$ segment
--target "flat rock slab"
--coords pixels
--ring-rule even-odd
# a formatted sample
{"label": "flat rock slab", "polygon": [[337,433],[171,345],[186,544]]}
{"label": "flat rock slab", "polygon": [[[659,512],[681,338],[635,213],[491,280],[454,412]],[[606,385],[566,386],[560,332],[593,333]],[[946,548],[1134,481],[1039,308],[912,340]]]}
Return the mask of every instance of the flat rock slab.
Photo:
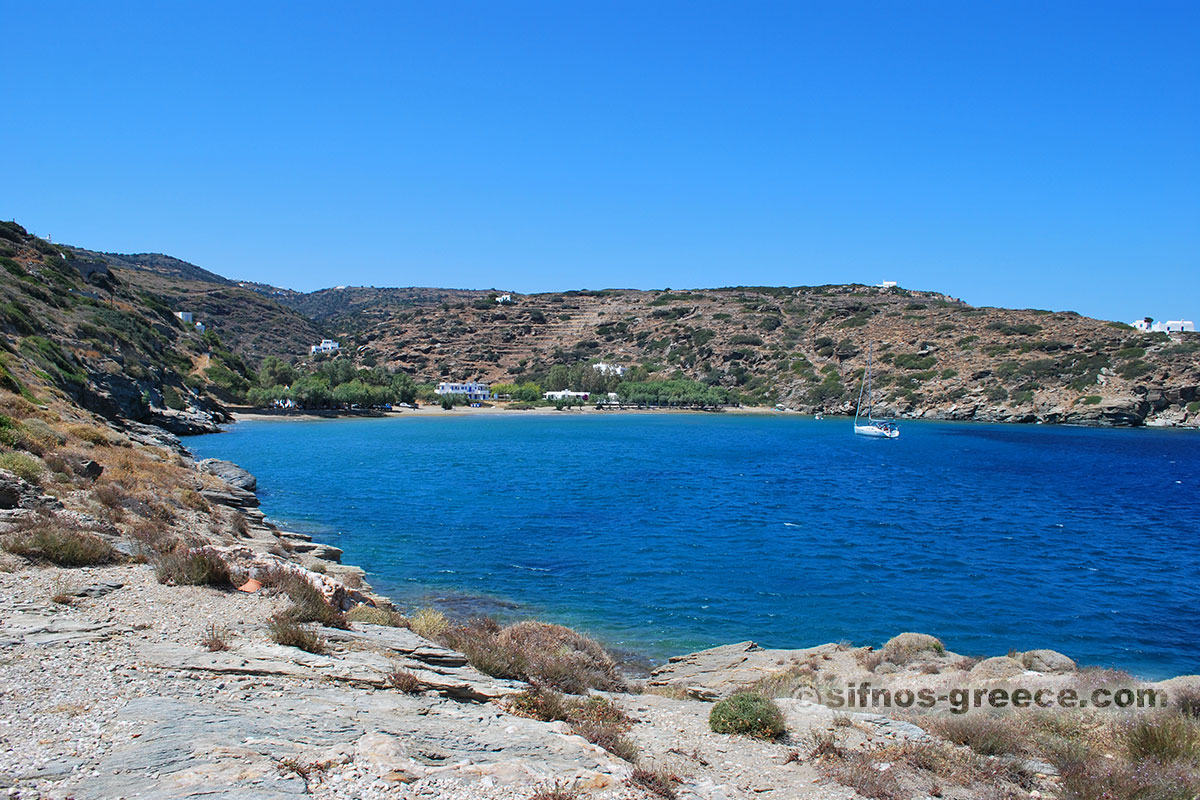
{"label": "flat rock slab", "polygon": [[103,641],[129,632],[133,629],[126,626],[76,619],[47,610],[41,612],[33,610],[18,610],[4,618],[0,625],[0,643],[12,644],[21,643],[32,645],[53,645],[73,643]]}
{"label": "flat rock slab", "polygon": [[794,667],[803,656],[830,651],[830,645],[804,650],[770,650],[761,648],[751,640],[670,658],[668,663],[653,670],[648,685],[654,687],[676,687],[684,690],[689,696],[705,700],[714,700],[732,693],[756,681],[786,672]]}
{"label": "flat rock slab", "polygon": [[280,766],[286,758],[301,763],[354,760],[380,776],[401,775],[414,780],[437,775],[518,783],[534,778],[575,777],[600,785],[613,784],[627,776],[629,767],[578,737],[558,734],[545,724],[509,716],[488,705],[463,705],[452,701],[408,696],[395,692],[368,692],[320,687],[298,690],[279,698],[258,697],[242,702],[215,703],[163,697],[145,697],[128,702],[117,718],[118,727],[132,732],[127,742],[116,745],[97,767],[98,776],[89,776],[70,788],[79,800],[108,800],[112,798],[160,798],[164,800],[222,797],[281,799],[307,796],[304,780]]}

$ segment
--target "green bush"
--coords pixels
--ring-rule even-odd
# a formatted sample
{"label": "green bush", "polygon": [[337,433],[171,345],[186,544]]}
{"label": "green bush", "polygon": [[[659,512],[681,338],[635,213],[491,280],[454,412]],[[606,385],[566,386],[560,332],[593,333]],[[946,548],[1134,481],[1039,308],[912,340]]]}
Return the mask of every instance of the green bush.
{"label": "green bush", "polygon": [[7,452],[0,454],[0,469],[4,469],[33,484],[38,484],[44,471],[42,464],[31,456],[17,452]]}
{"label": "green bush", "polygon": [[893,362],[895,366],[911,370],[929,370],[936,362],[936,358],[931,355],[922,356],[918,354],[899,354],[894,357]]}
{"label": "green bush", "polygon": [[1121,377],[1127,380],[1134,380],[1147,374],[1153,369],[1152,365],[1142,360],[1135,360],[1121,366],[1118,371]]}
{"label": "green bush", "polygon": [[1100,403],[1102,399],[1100,395],[1089,395],[1081,398],[1080,402],[1085,405],[1096,405]]}
{"label": "green bush", "polygon": [[740,692],[716,703],[710,713],[709,721],[710,727],[715,733],[745,735],[757,738],[773,740],[784,734],[785,728],[782,711],[774,701],[755,692]]}

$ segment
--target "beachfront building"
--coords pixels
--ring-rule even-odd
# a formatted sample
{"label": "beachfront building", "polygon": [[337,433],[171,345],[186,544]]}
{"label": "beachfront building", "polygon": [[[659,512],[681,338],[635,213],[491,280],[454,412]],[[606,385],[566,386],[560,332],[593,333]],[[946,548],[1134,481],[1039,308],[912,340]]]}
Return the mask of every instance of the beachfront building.
{"label": "beachfront building", "polygon": [[489,399],[490,389],[488,385],[480,382],[440,382],[435,390],[436,395],[464,395],[472,402],[481,402]]}
{"label": "beachfront building", "polygon": [[1132,327],[1141,332],[1157,332],[1170,333],[1195,332],[1195,322],[1190,320],[1169,320],[1165,322],[1156,322],[1150,317],[1144,318],[1130,323]]}
{"label": "beachfront building", "polygon": [[327,339],[323,339],[319,345],[313,345],[310,349],[310,354],[326,354],[338,352],[340,348],[339,342]]}
{"label": "beachfront building", "polygon": [[581,400],[585,402],[589,400],[589,393],[565,390],[560,391],[548,391],[544,393],[544,398],[549,401],[570,400]]}
{"label": "beachfront building", "polygon": [[627,370],[625,366],[604,363],[592,364],[592,368],[604,375],[611,375],[620,376],[624,375]]}

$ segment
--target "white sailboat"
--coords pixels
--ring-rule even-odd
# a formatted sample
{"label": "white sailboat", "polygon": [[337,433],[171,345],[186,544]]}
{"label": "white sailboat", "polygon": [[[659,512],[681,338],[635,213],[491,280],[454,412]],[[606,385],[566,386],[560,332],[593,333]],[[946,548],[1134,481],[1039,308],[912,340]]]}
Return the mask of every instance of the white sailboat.
{"label": "white sailboat", "polygon": [[[873,393],[871,383],[872,374],[871,363],[872,349],[869,345],[867,370],[860,392],[854,423],[854,433],[862,436],[893,439],[899,437],[899,430],[891,420],[875,420],[872,415],[873,407]],[[865,424],[860,424],[860,415],[864,390],[867,394],[868,408],[868,413]]]}

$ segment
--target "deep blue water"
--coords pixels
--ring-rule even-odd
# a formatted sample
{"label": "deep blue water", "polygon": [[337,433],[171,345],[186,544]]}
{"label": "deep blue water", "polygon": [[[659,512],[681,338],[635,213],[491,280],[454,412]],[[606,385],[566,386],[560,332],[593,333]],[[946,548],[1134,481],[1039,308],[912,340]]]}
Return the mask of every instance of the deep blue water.
{"label": "deep blue water", "polygon": [[274,520],[344,549],[346,562],[364,567],[376,589],[402,602],[426,602],[430,596],[492,612],[480,597],[495,599],[499,615],[533,616],[585,629],[610,644],[659,657],[749,638],[770,647],[797,647],[844,639],[874,645],[906,629],[936,634],[958,653],[997,655],[1014,648],[1052,647],[1087,663],[1124,668],[1148,678],[1200,670],[1200,435],[1190,432],[909,422],[895,442],[854,437],[849,421],[791,416],[663,415],[470,415],[459,411],[452,416],[318,421],[246,421],[223,433],[189,439],[197,456],[228,458],[257,474],[264,511]]}

